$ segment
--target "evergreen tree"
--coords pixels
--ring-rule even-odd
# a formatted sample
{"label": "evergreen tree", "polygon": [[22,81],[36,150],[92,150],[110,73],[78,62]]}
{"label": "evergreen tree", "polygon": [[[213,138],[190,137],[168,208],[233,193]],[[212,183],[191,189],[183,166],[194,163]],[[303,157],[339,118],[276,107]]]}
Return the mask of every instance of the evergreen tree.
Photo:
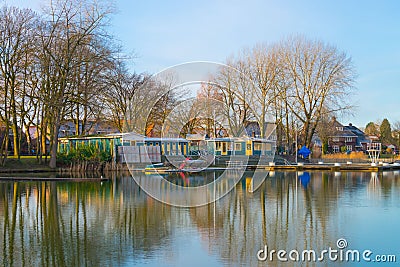
{"label": "evergreen tree", "polygon": [[391,126],[388,120],[385,118],[382,122],[380,126],[380,134],[381,142],[384,144],[391,144],[392,142],[392,133]]}

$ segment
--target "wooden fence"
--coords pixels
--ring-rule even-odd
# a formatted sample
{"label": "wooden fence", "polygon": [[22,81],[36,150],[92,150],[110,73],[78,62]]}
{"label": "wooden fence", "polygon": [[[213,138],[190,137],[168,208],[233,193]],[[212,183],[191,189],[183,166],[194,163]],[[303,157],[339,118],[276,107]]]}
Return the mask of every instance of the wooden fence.
{"label": "wooden fence", "polygon": [[161,162],[161,156],[160,147],[156,146],[119,146],[118,149],[119,162],[122,163],[156,163]]}

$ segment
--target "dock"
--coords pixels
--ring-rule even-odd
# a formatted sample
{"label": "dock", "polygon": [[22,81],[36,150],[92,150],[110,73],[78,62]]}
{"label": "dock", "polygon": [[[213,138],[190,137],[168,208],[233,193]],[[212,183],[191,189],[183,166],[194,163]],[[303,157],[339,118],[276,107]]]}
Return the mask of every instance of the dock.
{"label": "dock", "polygon": [[357,171],[378,172],[385,171],[400,170],[400,164],[396,163],[391,164],[387,163],[380,164],[362,163],[355,164],[353,163],[336,163],[322,164],[324,163],[316,164],[302,164],[295,165],[277,165],[271,164],[267,166],[257,166],[257,169],[261,168],[270,171],[274,171],[279,170],[284,171],[286,170],[303,171],[303,170],[310,171],[314,170],[319,171]]}

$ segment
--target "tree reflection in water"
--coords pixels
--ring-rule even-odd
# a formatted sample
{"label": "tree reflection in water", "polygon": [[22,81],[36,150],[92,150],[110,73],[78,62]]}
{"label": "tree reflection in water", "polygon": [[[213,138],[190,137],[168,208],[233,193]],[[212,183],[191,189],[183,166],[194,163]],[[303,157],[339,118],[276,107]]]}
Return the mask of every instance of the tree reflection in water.
{"label": "tree reflection in water", "polygon": [[[131,177],[120,175],[105,183],[91,182],[0,182],[0,226],[2,246],[0,256],[0,263],[4,266],[47,266],[51,265],[64,266],[90,265],[92,266],[138,264],[153,260],[161,264],[169,263],[175,265],[180,250],[189,248],[183,243],[179,243],[181,235],[196,235],[209,256],[218,258],[221,265],[240,265],[253,266],[258,264],[256,254],[265,244],[271,249],[308,249],[321,250],[330,246],[334,247],[336,241],[341,235],[346,222],[340,214],[340,198],[352,200],[353,192],[364,191],[366,195],[377,194],[375,199],[382,197],[389,201],[391,193],[399,195],[399,175],[394,175],[377,183],[378,176],[367,173],[353,173],[337,174],[326,172],[311,172],[306,185],[296,172],[280,173],[272,173],[255,193],[248,193],[252,173],[247,173],[233,191],[215,203],[197,208],[176,208],[157,202],[143,192],[135,183]],[[177,182],[198,181],[188,177],[181,181],[179,177],[172,176]]]}

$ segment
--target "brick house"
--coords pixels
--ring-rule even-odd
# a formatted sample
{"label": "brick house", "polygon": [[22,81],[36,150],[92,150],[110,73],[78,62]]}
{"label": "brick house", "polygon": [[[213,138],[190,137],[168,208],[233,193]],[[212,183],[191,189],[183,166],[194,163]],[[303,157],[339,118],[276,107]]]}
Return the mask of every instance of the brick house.
{"label": "brick house", "polygon": [[335,153],[341,152],[341,148],[344,147],[346,148],[346,151],[366,151],[367,147],[367,143],[371,142],[364,132],[359,129],[350,123],[349,125],[343,125],[334,119],[332,124],[333,130],[331,135],[328,140],[328,151]]}

